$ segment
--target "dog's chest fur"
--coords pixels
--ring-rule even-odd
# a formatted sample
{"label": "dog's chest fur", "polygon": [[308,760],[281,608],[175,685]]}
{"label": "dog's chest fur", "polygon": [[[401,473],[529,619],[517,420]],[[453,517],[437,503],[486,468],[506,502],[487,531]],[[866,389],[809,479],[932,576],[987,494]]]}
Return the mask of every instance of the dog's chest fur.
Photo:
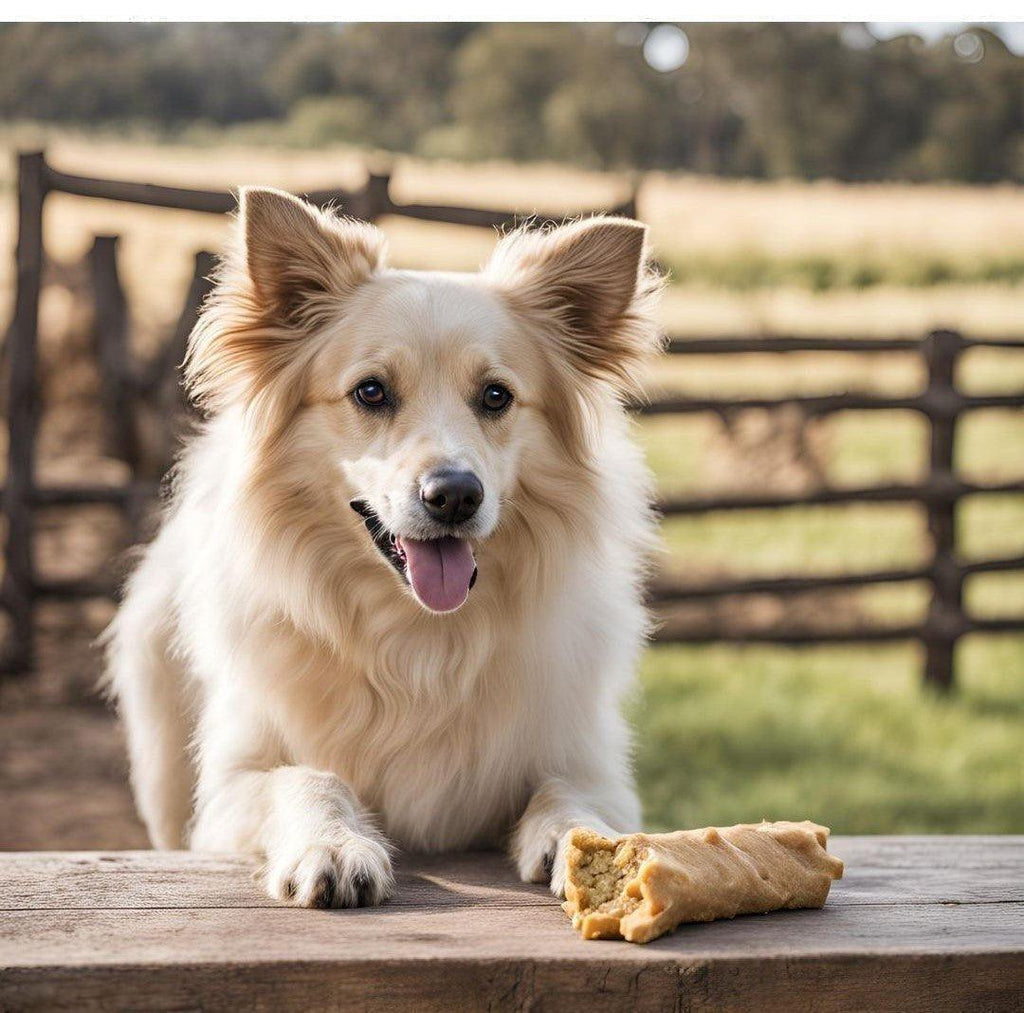
{"label": "dog's chest fur", "polygon": [[528,800],[536,770],[544,767],[554,735],[549,715],[562,712],[553,696],[561,691],[522,647],[525,639],[507,623],[495,624],[481,617],[480,623],[463,622],[454,633],[438,637],[436,621],[429,632],[393,626],[373,633],[362,645],[349,643],[346,658],[326,659],[303,679],[278,688],[286,696],[274,710],[289,753],[288,761],[335,772],[378,817],[386,834],[403,848],[434,850],[500,843]]}

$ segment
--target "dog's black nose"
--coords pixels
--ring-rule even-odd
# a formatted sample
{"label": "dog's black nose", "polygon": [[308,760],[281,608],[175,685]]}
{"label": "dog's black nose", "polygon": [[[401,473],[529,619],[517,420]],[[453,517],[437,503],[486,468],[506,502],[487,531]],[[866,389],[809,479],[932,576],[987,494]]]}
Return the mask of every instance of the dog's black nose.
{"label": "dog's black nose", "polygon": [[447,524],[458,524],[471,518],[476,512],[484,496],[484,489],[479,479],[473,472],[449,469],[440,469],[427,475],[421,483],[420,498],[430,515],[437,520]]}

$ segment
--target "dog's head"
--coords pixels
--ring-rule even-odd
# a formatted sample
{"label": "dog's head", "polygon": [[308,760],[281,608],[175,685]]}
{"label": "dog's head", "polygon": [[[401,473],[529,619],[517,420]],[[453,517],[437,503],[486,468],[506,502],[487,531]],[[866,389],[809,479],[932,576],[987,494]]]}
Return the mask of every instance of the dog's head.
{"label": "dog's head", "polygon": [[519,231],[503,239],[483,272],[464,275],[386,269],[383,233],[369,225],[335,217],[282,192],[251,188],[241,193],[238,249],[226,259],[215,291],[193,335],[186,364],[187,380],[196,399],[215,412],[232,406],[244,412],[263,447],[265,476],[278,468],[300,494],[359,523],[348,505],[363,519],[365,548],[406,583],[422,606],[436,613],[462,606],[476,580],[476,551],[500,527],[504,507],[542,454],[586,467],[587,446],[601,437],[592,427],[593,405],[632,391],[638,367],[658,342],[645,308],[655,282],[645,266],[645,228],[629,219],[596,218],[550,230]]}

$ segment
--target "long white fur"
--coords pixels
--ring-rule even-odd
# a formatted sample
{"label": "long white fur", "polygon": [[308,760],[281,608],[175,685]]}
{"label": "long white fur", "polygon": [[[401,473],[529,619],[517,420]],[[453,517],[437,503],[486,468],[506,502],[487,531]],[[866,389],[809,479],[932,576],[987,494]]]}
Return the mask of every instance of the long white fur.
{"label": "long white fur", "polygon": [[[109,678],[127,730],[134,795],[154,847],[241,851],[263,857],[270,894],[302,904],[378,902],[393,892],[392,848],[438,850],[507,843],[523,880],[545,880],[564,833],[582,823],[609,834],[640,827],[627,728],[620,711],[645,634],[641,589],[652,533],[648,477],[621,404],[626,363],[616,361],[600,376],[600,346],[576,369],[562,316],[549,317],[529,292],[559,271],[559,245],[582,245],[600,275],[602,256],[637,258],[616,239],[636,226],[595,222],[541,236],[509,239],[489,270],[467,276],[391,271],[368,257],[360,281],[305,318],[294,361],[251,388],[238,381],[252,342],[233,360],[210,417],[182,455],[160,532],[136,568],[109,634]],[[348,500],[365,496],[394,530],[416,526],[415,482],[425,467],[453,461],[478,471],[487,491],[474,538],[480,578],[461,610],[440,616],[425,611],[379,554]],[[247,278],[244,241],[228,262],[220,287],[193,340],[195,348],[215,348],[240,328],[230,314],[260,298],[258,279]],[[637,361],[656,344],[641,256],[608,354],[623,357],[614,341],[633,341]],[[385,364],[405,394],[392,422],[366,417],[347,395],[353,383]],[[480,369],[515,376],[517,403],[493,430],[466,405]],[[305,209],[315,230],[330,230],[345,258],[345,224]],[[523,243],[555,257],[536,271],[511,247]],[[262,228],[274,231],[273,202],[291,199],[260,191]],[[554,861],[553,891],[561,893],[560,862]]]}

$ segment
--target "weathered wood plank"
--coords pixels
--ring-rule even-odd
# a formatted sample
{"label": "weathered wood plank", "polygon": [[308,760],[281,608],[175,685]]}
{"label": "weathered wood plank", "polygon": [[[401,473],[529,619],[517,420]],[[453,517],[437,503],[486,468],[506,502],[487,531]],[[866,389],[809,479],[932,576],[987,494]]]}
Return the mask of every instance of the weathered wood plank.
{"label": "weathered wood plank", "polygon": [[271,964],[111,965],[88,970],[61,968],[41,972],[35,968],[0,970],[0,999],[10,1011],[224,1010],[381,1011],[414,1010],[418,1013],[457,1013],[482,1010],[590,1011],[594,1013],[759,1010],[869,1011],[909,1013],[960,1013],[964,1010],[1019,1011],[1024,975],[1018,954],[953,955],[939,961],[910,955],[823,958],[819,960],[731,960],[646,964],[633,960],[484,960],[463,958],[423,961],[398,958],[369,967],[345,960],[317,963],[296,959]]}
{"label": "weathered wood plank", "polygon": [[133,910],[5,912],[0,930],[0,965],[8,967],[104,966],[109,964],[262,963],[300,958],[313,962],[463,959],[578,960],[649,963],[735,958],[754,959],[811,959],[828,955],[944,954],[1018,952],[1024,962],[1024,904],[1009,903],[932,905],[827,906],[821,911],[788,911],[678,928],[677,932],[644,946],[583,940],[574,932],[556,900],[548,897],[543,904],[506,906],[494,903],[436,906],[424,903],[342,911],[324,911],[289,908],[180,908]]}
{"label": "weathered wood plank", "polygon": [[[244,908],[276,906],[253,881],[255,865],[242,857],[138,851],[103,853],[13,853],[2,857],[3,885],[0,910],[75,910],[215,907]],[[1024,902],[1024,839],[1013,837],[925,837],[895,838],[834,838],[830,848],[847,862],[846,877],[832,887],[830,905]],[[392,907],[541,906],[551,903],[543,887],[520,884],[509,865],[500,854],[475,853],[445,856],[417,856],[398,860],[401,888]]]}
{"label": "weathered wood plank", "polygon": [[[4,856],[2,863],[4,887],[0,911],[201,908],[279,908],[255,882],[256,863],[238,856],[142,851],[138,852],[25,854]],[[499,854],[474,853],[450,856],[417,856],[414,861],[399,861],[400,890],[388,908],[454,908],[472,906],[526,907],[551,905],[551,897],[543,887],[520,884],[506,860]]]}
{"label": "weathered wood plank", "polygon": [[848,872],[823,911],[786,912],[687,927],[646,947],[583,941],[574,934],[555,900],[541,887],[520,884],[502,855],[406,856],[399,861],[399,895],[386,908],[331,912],[276,907],[252,880],[253,864],[231,856],[143,852],[0,855],[0,1009],[159,1009],[249,1007],[256,1009],[575,1009],[699,1010],[749,1008],[952,1010],[966,1008],[1017,1009],[1024,990],[1024,838],[838,838],[832,848],[847,861]]}

